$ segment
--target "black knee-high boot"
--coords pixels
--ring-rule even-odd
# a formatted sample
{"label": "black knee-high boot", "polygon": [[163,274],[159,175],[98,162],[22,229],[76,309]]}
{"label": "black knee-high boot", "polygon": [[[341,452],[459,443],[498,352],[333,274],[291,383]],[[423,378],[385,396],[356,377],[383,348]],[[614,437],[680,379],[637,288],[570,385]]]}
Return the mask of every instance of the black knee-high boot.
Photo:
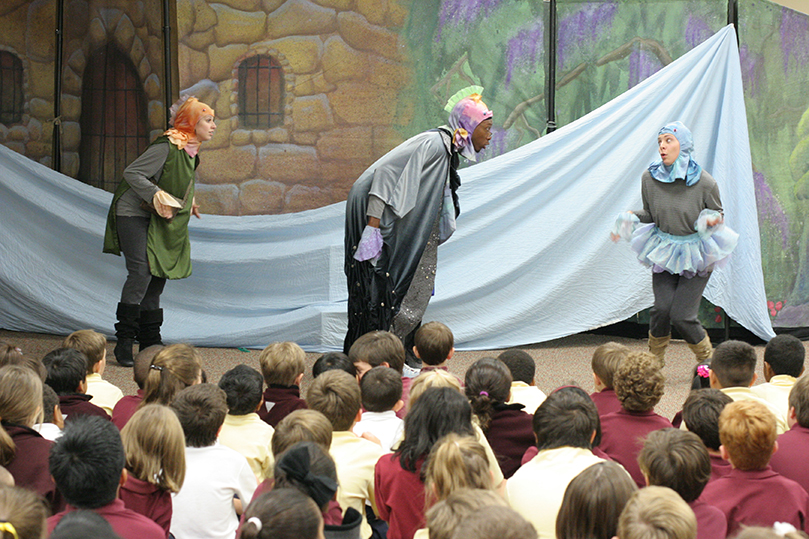
{"label": "black knee-high boot", "polygon": [[153,345],[163,345],[160,329],[163,322],[163,309],[155,309],[151,310],[144,310],[140,311],[138,340],[139,344],[139,349],[143,350]]}
{"label": "black knee-high boot", "polygon": [[115,358],[118,363],[123,366],[130,367],[134,365],[132,349],[139,330],[138,320],[140,313],[140,306],[136,304],[119,303],[116,312],[118,321],[115,325],[117,341],[114,351]]}

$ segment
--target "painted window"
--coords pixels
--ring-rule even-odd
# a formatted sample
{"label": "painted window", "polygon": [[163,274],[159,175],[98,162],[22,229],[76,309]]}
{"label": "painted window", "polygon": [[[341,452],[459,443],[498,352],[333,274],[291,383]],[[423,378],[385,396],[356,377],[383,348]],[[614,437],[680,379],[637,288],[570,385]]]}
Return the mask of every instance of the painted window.
{"label": "painted window", "polygon": [[283,125],[284,117],[284,77],[283,70],[278,60],[271,56],[259,55],[248,58],[241,62],[238,69],[239,89],[239,117],[243,128],[262,129],[276,127]]}

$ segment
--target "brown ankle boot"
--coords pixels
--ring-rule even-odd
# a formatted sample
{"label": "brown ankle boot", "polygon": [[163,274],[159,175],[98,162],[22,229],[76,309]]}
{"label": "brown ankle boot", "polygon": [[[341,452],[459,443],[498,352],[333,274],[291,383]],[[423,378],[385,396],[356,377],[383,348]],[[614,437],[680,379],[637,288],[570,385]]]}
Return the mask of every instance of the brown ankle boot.
{"label": "brown ankle boot", "polygon": [[648,345],[650,352],[660,360],[661,364],[665,364],[664,355],[665,355],[665,351],[671,339],[671,334],[661,337],[656,337],[649,333]]}
{"label": "brown ankle boot", "polygon": [[708,361],[712,358],[713,348],[708,335],[706,333],[705,337],[699,342],[695,344],[688,343],[688,346],[695,355],[698,363],[702,363]]}

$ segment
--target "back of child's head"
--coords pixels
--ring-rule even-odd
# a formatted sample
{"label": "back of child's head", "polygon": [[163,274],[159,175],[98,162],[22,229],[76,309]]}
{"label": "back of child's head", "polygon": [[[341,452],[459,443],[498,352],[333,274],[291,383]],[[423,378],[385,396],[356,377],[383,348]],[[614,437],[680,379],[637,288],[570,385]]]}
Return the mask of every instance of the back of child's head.
{"label": "back of child's head", "polygon": [[421,373],[412,380],[410,387],[407,405],[410,410],[420,397],[427,389],[437,387],[447,387],[455,390],[461,393],[462,391],[460,383],[456,377],[448,372],[443,370],[431,370]]}
{"label": "back of child's head", "polygon": [[757,359],[755,349],[752,345],[741,341],[731,340],[724,342],[715,348],[711,362],[711,371],[722,388],[735,387],[748,387],[753,383]]}
{"label": "back of child's head", "polygon": [[649,486],[635,492],[626,505],[618,522],[617,535],[618,539],[695,539],[697,531],[697,522],[693,511],[677,493],[667,487],[655,486]]}
{"label": "back of child's head", "polygon": [[186,388],[199,382],[202,371],[200,357],[195,348],[187,344],[176,344],[163,347],[152,359],[144,385],[144,397],[141,405],[152,404],[158,404],[169,405],[175,397],[177,393]]}
{"label": "back of child's head", "polygon": [[415,347],[423,364],[433,366],[441,364],[447,360],[454,346],[454,337],[451,331],[447,326],[440,322],[432,321],[421,326],[416,332],[414,338]]}
{"label": "back of child's head", "polygon": [[92,511],[86,510],[78,510],[66,513],[55,527],[48,539],[122,539],[115,532],[109,522],[100,515]]}
{"label": "back of child's head", "polygon": [[58,395],[62,396],[76,393],[87,375],[87,360],[83,353],[73,348],[59,348],[48,353],[42,361],[47,371],[46,383],[51,386]]}
{"label": "back of child's head", "polygon": [[450,493],[447,498],[439,501],[427,511],[425,517],[430,539],[450,539],[458,525],[472,515],[484,508],[488,508],[492,506],[508,506],[506,500],[500,495],[491,490],[461,488]]}
{"label": "back of child's head", "polygon": [[273,454],[276,458],[298,442],[312,442],[317,444],[326,451],[330,450],[332,439],[333,430],[331,422],[319,411],[307,409],[294,411],[283,418],[276,426],[271,443],[271,447]]}
{"label": "back of child's head", "polygon": [[185,473],[185,440],[182,427],[175,413],[165,405],[151,404],[143,407],[136,411],[121,431],[126,458],[126,469],[138,479],[171,492],[178,492],[183,484]]}
{"label": "back of child's head", "polygon": [[355,366],[359,363],[364,363],[373,368],[385,364],[402,374],[406,355],[404,347],[398,336],[386,331],[373,331],[359,337],[350,348],[348,355],[350,360]]}
{"label": "back of child's head", "polygon": [[720,440],[729,457],[728,459],[735,468],[741,470],[759,470],[766,467],[774,451],[777,436],[775,415],[762,403],[750,400],[732,402],[725,407],[719,418],[719,430]]}
{"label": "back of child's head", "polygon": [[687,429],[697,435],[708,449],[718,451],[721,444],[719,437],[719,417],[726,405],[733,402],[732,398],[719,390],[710,388],[691,391],[683,406],[683,421]]}
{"label": "back of child's head", "polygon": [[614,375],[623,361],[630,354],[630,349],[622,344],[612,342],[608,342],[597,347],[592,355],[591,365],[593,373],[598,377],[606,388],[611,390],[614,386]]}
{"label": "back of child's head", "polygon": [[776,522],[773,528],[753,526],[743,526],[739,532],[733,536],[733,539],[807,539],[809,536],[805,531],[793,529],[795,528],[789,524]]}
{"label": "back of child's head", "polygon": [[773,338],[767,343],[764,353],[764,362],[768,364],[772,370],[774,375],[788,375],[796,378],[800,376],[804,370],[805,350],[802,342],[797,338],[791,335],[782,334]]}
{"label": "back of child's head", "polygon": [[0,367],[8,365],[19,365],[23,363],[24,357],[21,349],[5,341],[0,341]]}
{"label": "back of child's head", "polygon": [[556,539],[612,539],[616,533],[618,520],[624,507],[638,487],[620,464],[609,461],[602,461],[588,467],[576,476],[567,486],[556,520]]}
{"label": "back of child's head", "polygon": [[66,348],[72,348],[78,350],[83,353],[87,361],[87,374],[92,374],[96,365],[105,358],[107,340],[105,336],[92,330],[79,330],[68,335],[63,341],[62,346]]}
{"label": "back of child's head", "polygon": [[157,353],[164,349],[165,345],[156,344],[139,351],[137,355],[134,357],[133,374],[133,378],[139,389],[143,390],[147,379],[150,373],[152,362]]}
{"label": "back of child's head", "polygon": [[450,433],[438,441],[433,447],[426,462],[425,485],[426,497],[428,506],[435,502],[445,499],[456,490],[464,488],[475,489],[493,489],[494,487],[488,459],[485,448],[473,437]]}
{"label": "back of child's head", "polygon": [[274,470],[275,488],[291,488],[296,489],[310,497],[324,511],[337,491],[338,483],[336,468],[334,461],[327,450],[312,442],[298,442],[282,454],[276,461]]}
{"label": "back of child's head", "polygon": [[534,384],[536,365],[532,357],[527,352],[517,349],[512,349],[502,352],[497,359],[503,362],[509,370],[512,376],[513,381],[518,381],[530,385]]}
{"label": "back of child's head", "polygon": [[262,374],[267,385],[291,386],[296,384],[297,378],[305,372],[305,352],[295,342],[276,342],[266,347],[261,353],[259,358]]}
{"label": "back of child's head", "polygon": [[468,516],[468,518],[460,522],[452,535],[452,539],[536,539],[538,535],[532,524],[514,510],[507,506],[498,505],[484,507]]}
{"label": "back of child's head", "polygon": [[638,456],[639,465],[649,485],[663,486],[673,489],[688,503],[697,499],[711,478],[712,469],[709,455],[707,449],[698,436],[691,432],[673,428],[667,428],[651,432],[645,439],[643,447]]}
{"label": "back of child's head", "polygon": [[789,407],[794,408],[797,422],[801,427],[809,428],[809,377],[800,377],[790,391],[788,399]]}
{"label": "back of child's head", "polygon": [[46,520],[49,514],[45,501],[34,492],[24,488],[4,485],[0,487],[0,539],[41,539],[45,537],[47,529]]}
{"label": "back of child's head", "polygon": [[42,419],[42,423],[55,423],[54,417],[55,407],[59,405],[60,401],[58,396],[52,388],[46,384],[42,384],[42,404],[43,408]]}
{"label": "back of child's head", "polygon": [[[0,417],[5,422],[30,427],[37,423],[41,416],[42,396],[42,382],[31,370],[25,367],[14,365],[6,365],[0,369]],[[4,428],[0,426],[0,465],[5,466],[13,460],[16,454],[16,445]]]}
{"label": "back of child's head", "polygon": [[552,392],[536,410],[533,420],[533,428],[537,441],[537,447],[541,450],[568,446],[586,449],[590,449],[600,441],[600,421],[596,407],[589,395],[578,387],[562,387]]}
{"label": "back of child's head", "polygon": [[356,376],[357,372],[355,367],[346,354],[339,352],[328,352],[316,360],[312,368],[313,378],[317,378],[321,374],[329,370],[343,370],[352,376]]}
{"label": "back of child's head", "polygon": [[323,373],[313,381],[307,392],[306,399],[309,408],[320,412],[327,417],[331,423],[334,431],[347,431],[351,429],[361,408],[361,392],[356,379],[343,371],[335,370]]}
{"label": "back of child's head", "polygon": [[220,429],[223,423],[228,411],[225,392],[215,385],[205,383],[190,386],[184,389],[177,394],[170,406],[179,419],[185,438],[185,446],[190,447],[208,447],[215,443]]}
{"label": "back of child's head", "polygon": [[226,393],[229,414],[236,416],[242,416],[256,412],[262,398],[264,380],[261,374],[255,369],[241,363],[223,374],[218,385]]}
{"label": "back of child's head", "polygon": [[288,488],[279,488],[263,494],[251,502],[245,511],[245,519],[239,537],[241,539],[321,539],[323,531],[323,521],[321,510],[311,498],[296,489]]}
{"label": "back of child's head", "polygon": [[484,432],[487,431],[495,412],[495,406],[503,404],[508,400],[511,390],[512,377],[510,371],[504,363],[494,358],[481,358],[471,365],[465,373],[464,386],[464,391],[471,404],[473,413],[477,416],[480,426]]}
{"label": "back of child's head", "polygon": [[613,381],[616,395],[623,408],[632,412],[645,412],[653,410],[663,396],[665,380],[662,371],[662,365],[658,358],[647,352],[634,352],[628,354],[615,371]]}
{"label": "back of child's head", "polygon": [[401,375],[391,368],[385,367],[376,367],[365,373],[360,383],[362,405],[364,409],[370,412],[383,412],[392,410],[402,398],[403,384]]}
{"label": "back of child's head", "polygon": [[50,472],[58,489],[69,504],[78,509],[94,509],[108,505],[116,499],[122,472],[125,465],[125,454],[119,431],[110,421],[96,416],[79,416],[66,425],[62,435],[51,448],[49,460]]}

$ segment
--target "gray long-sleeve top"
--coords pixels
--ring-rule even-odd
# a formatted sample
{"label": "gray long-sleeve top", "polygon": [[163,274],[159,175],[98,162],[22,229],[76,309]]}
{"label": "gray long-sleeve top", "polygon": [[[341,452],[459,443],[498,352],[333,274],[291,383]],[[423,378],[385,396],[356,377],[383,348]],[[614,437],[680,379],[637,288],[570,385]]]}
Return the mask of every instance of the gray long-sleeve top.
{"label": "gray long-sleeve top", "polygon": [[124,170],[123,177],[130,187],[119,199],[116,208],[116,215],[123,217],[147,217],[151,214],[140,207],[142,201],[151,202],[155,194],[160,190],[157,184],[160,179],[164,166],[169,154],[169,143],[161,144],[153,144]]}
{"label": "gray long-sleeve top", "polygon": [[703,170],[699,181],[691,186],[687,186],[685,180],[677,179],[671,183],[666,183],[655,180],[647,169],[642,175],[642,190],[643,210],[633,212],[641,222],[647,223],[654,222],[661,231],[673,235],[684,236],[696,233],[695,224],[701,211],[705,208],[722,212],[722,207],[718,185],[711,175]]}

